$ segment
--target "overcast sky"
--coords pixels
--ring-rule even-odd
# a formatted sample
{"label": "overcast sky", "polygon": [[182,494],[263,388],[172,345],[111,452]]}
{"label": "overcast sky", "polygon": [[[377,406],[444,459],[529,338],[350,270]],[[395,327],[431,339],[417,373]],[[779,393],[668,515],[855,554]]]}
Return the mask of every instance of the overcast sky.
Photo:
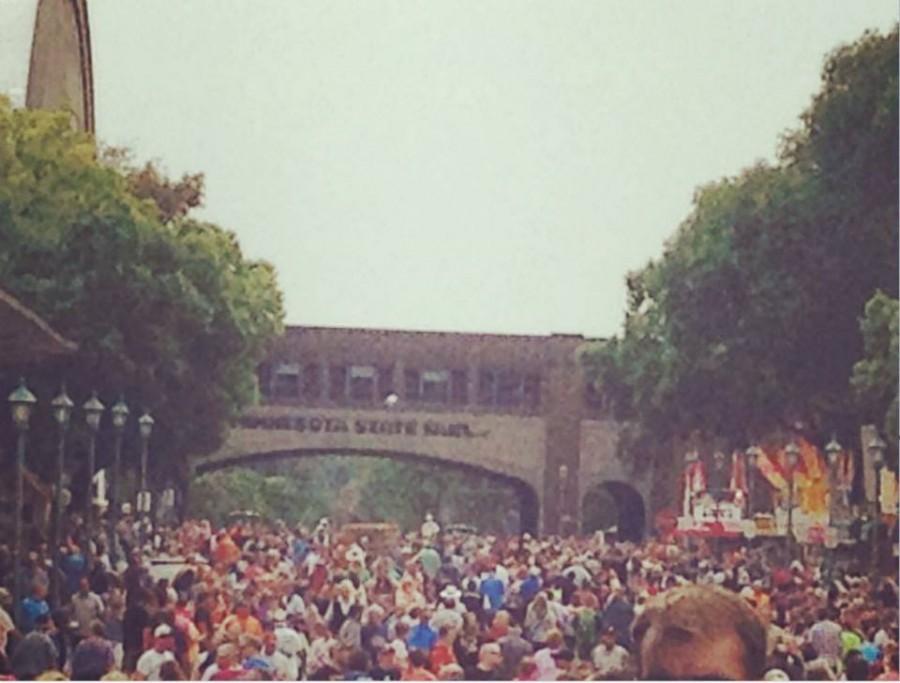
{"label": "overcast sky", "polygon": [[625,303],[624,275],[652,259],[688,212],[695,187],[774,155],[780,132],[792,127],[818,87],[824,53],[870,28],[888,29],[897,16],[897,0],[639,1],[453,2],[360,0],[355,2],[90,0],[98,136],[106,143],[130,146],[140,160],[157,158],[172,175],[202,170],[208,179],[204,217],[236,231],[247,255],[275,263],[286,298],[288,323],[541,334],[560,332],[605,336],[620,331]]}

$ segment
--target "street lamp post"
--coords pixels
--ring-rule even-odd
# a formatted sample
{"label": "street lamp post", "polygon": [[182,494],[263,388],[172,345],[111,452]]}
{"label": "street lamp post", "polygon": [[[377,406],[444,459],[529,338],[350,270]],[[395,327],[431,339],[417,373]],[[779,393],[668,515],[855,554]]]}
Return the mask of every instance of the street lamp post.
{"label": "street lamp post", "polygon": [[799,458],[799,448],[796,443],[792,441],[785,450],[787,456],[788,470],[788,482],[789,486],[788,497],[787,524],[787,538],[790,558],[793,559],[795,550],[795,540],[793,524],[794,492],[794,474]]}
{"label": "street lamp post", "polygon": [[137,502],[137,510],[140,520],[140,527],[142,536],[145,524],[141,515],[149,515],[151,507],[150,497],[147,487],[148,446],[154,423],[154,420],[146,410],[143,415],[138,419],[142,448],[141,452],[140,475],[140,490]]}
{"label": "street lamp post", "polygon": [[885,443],[876,433],[868,445],[875,471],[875,507],[872,530],[872,554],[873,574],[876,578],[880,570],[879,536],[880,528],[881,506],[880,494],[881,484],[881,472],[884,465],[884,454],[886,447]]}
{"label": "street lamp post", "polygon": [[[826,540],[825,544],[827,564],[827,576],[830,578],[834,569],[836,559],[835,555],[838,544],[841,538],[842,515],[839,515],[838,492],[838,462],[842,447],[833,434],[831,439],[825,448],[828,465],[829,477],[829,529],[826,533]],[[831,537],[827,536],[830,531]]]}
{"label": "street lamp post", "polygon": [[64,384],[59,394],[51,403],[54,418],[58,426],[59,434],[56,469],[56,480],[51,555],[56,558],[54,569],[51,576],[52,596],[55,605],[60,605],[60,579],[59,572],[61,556],[60,549],[63,522],[62,521],[64,504],[63,489],[65,466],[65,441],[74,404],[66,392]]}
{"label": "street lamp post", "polygon": [[83,406],[86,422],[89,428],[88,472],[87,503],[85,518],[86,538],[85,554],[88,558],[89,567],[93,562],[93,552],[92,545],[94,530],[94,516],[93,483],[96,461],[96,441],[100,426],[101,417],[106,407],[98,400],[97,393],[93,392],[91,397]]}
{"label": "street lamp post", "polygon": [[116,529],[119,516],[119,498],[121,483],[121,456],[123,435],[129,412],[128,408],[121,397],[118,402],[111,408],[112,419],[115,435],[114,460],[108,496],[109,504],[109,527],[108,538],[110,559],[114,567],[118,554],[118,549]]}
{"label": "street lamp post", "polygon": [[839,525],[838,504],[838,474],[837,469],[839,456],[842,450],[842,446],[838,443],[834,435],[825,447],[825,451],[829,468],[829,516],[830,526],[837,530]]}
{"label": "street lamp post", "polygon": [[8,400],[11,405],[13,422],[17,433],[17,449],[15,475],[15,507],[14,530],[13,575],[13,595],[15,624],[21,624],[21,586],[20,575],[22,556],[22,543],[24,496],[24,471],[26,439],[30,418],[36,399],[34,395],[26,388],[23,378],[18,388],[9,395]]}

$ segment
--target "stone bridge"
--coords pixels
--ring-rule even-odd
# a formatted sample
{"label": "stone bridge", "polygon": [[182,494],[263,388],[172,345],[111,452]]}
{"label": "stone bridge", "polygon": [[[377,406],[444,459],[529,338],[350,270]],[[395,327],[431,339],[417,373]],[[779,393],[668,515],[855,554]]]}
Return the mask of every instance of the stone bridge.
{"label": "stone bridge", "polygon": [[[220,451],[193,462],[197,474],[235,465],[250,465],[266,460],[328,454],[367,455],[436,462],[475,471],[511,483],[519,494],[523,528],[537,533],[573,532],[580,528],[582,499],[594,486],[607,485],[620,510],[620,524],[631,537],[644,533],[645,504],[651,483],[649,473],[636,474],[615,455],[620,425],[587,404],[575,352],[584,340],[579,337],[516,337],[317,328],[289,328],[285,338],[259,372],[264,403],[246,411]],[[497,380],[490,391],[487,377]]]}

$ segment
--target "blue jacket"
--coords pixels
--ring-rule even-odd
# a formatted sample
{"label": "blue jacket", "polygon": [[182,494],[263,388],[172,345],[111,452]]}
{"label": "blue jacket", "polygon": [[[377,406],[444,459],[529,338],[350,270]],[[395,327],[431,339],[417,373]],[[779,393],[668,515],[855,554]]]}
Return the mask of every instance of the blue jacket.
{"label": "blue jacket", "polygon": [[418,623],[411,631],[407,641],[408,646],[412,649],[416,649],[430,651],[438,639],[438,634],[427,624]]}

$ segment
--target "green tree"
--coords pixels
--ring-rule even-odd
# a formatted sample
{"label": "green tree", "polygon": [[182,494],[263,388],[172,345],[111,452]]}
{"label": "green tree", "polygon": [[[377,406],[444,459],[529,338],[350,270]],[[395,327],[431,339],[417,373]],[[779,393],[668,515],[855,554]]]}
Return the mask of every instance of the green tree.
{"label": "green tree", "polygon": [[860,418],[848,382],[854,364],[863,354],[863,341],[857,322],[865,304],[877,289],[897,295],[897,28],[885,36],[867,32],[857,43],[837,49],[826,61],[822,88],[802,118],[801,128],[785,137],[778,165],[760,164],[736,176],[702,187],[695,196],[694,209],[667,244],[662,256],[628,277],[628,307],[622,336],[588,349],[583,359],[599,390],[607,394],[618,416],[636,423],[629,442],[634,452],[668,452],[657,445],[698,432],[740,445],[780,428],[801,426],[814,438],[837,430],[843,439],[852,440]]}
{"label": "green tree", "polygon": [[480,528],[499,532],[508,527],[511,510],[519,510],[520,502],[517,493],[510,484],[480,473],[434,462],[401,460],[388,457],[326,455],[285,460],[260,466],[258,470],[266,475],[289,480],[294,488],[292,493],[302,504],[302,513],[289,501],[278,505],[270,504],[273,515],[287,518],[292,516],[305,523],[312,523],[325,514],[337,524],[354,521],[393,522],[405,530],[418,530],[426,513],[431,512],[443,522],[471,523]]}
{"label": "green tree", "polygon": [[898,416],[899,412],[897,378],[900,365],[898,361],[898,349],[900,345],[900,321],[898,317],[898,300],[878,291],[866,305],[861,327],[865,345],[865,357],[854,365],[852,382],[860,407],[860,412],[864,419],[881,425],[889,443],[896,444],[898,440]]}
{"label": "green tree", "polygon": [[310,487],[304,485],[303,481],[284,476],[271,475],[249,468],[228,468],[199,476],[190,483],[188,514],[196,518],[205,518],[216,524],[224,523],[231,512],[249,510],[257,513],[271,520],[280,519],[292,525],[297,523],[312,524],[326,513],[326,505],[320,497],[310,496]]}
{"label": "green tree", "polygon": [[[187,455],[207,452],[219,446],[230,420],[255,397],[255,368],[270,341],[282,331],[283,308],[273,269],[269,264],[245,259],[234,234],[214,225],[192,219],[176,201],[158,206],[156,187],[167,183],[156,170],[125,171],[99,159],[93,139],[71,129],[66,114],[12,109],[6,100],[0,100],[0,284],[49,321],[57,330],[80,345],[75,356],[27,370],[29,384],[43,403],[36,419],[32,466],[47,473],[53,431],[46,406],[65,378],[71,396],[81,403],[95,387],[108,404],[123,394],[135,413],[147,408],[157,420],[152,442],[152,470],[161,479],[183,480],[187,473]],[[69,462],[84,464],[76,450],[84,444],[81,415],[76,414],[73,433],[76,452]],[[193,189],[202,194],[202,180],[190,177],[170,186],[171,194]],[[125,460],[137,458],[136,424],[126,434]],[[110,455],[108,428],[104,430],[99,455],[102,464]],[[16,377],[5,376],[2,385],[11,386]],[[200,202],[196,197],[185,201],[190,207]]]}

